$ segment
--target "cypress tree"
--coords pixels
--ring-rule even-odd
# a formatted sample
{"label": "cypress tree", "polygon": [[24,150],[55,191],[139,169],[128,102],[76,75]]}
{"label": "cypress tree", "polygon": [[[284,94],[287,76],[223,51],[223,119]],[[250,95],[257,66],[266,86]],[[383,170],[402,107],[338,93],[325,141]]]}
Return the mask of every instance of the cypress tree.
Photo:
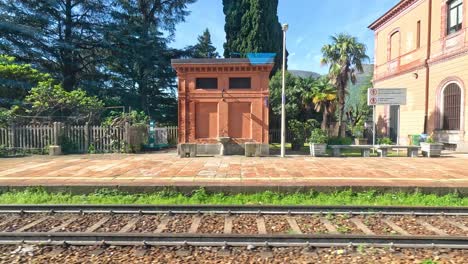
{"label": "cypress tree", "polygon": [[225,22],[226,42],[224,45],[224,57],[232,57],[235,53],[245,54],[250,52],[265,53],[276,53],[275,64],[272,75],[281,67],[282,59],[282,31],[277,14],[278,0],[223,0],[223,9],[225,16]]}

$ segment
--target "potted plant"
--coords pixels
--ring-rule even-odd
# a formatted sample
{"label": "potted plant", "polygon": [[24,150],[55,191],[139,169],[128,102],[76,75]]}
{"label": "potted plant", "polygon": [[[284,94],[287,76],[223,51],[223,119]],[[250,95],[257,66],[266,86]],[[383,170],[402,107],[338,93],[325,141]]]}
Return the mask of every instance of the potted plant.
{"label": "potted plant", "polygon": [[425,142],[422,142],[420,143],[421,149],[423,156],[430,157],[440,157],[444,146],[442,143],[436,143],[432,135],[431,136],[427,138]]}
{"label": "potted plant", "polygon": [[367,145],[368,139],[363,137],[364,133],[364,127],[361,125],[357,125],[352,129],[352,133],[354,137],[355,145]]}
{"label": "potted plant", "polygon": [[312,130],[311,135],[309,140],[310,146],[310,155],[314,157],[323,156],[327,153],[326,152],[328,137],[325,131],[322,130],[318,128]]}

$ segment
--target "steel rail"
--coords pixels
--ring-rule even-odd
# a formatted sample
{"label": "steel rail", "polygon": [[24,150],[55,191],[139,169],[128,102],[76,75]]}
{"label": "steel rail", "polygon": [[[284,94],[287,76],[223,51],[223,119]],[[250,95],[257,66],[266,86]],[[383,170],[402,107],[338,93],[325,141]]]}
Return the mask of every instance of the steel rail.
{"label": "steel rail", "polygon": [[154,234],[116,233],[48,233],[26,232],[15,232],[11,233],[0,233],[0,244],[30,244],[53,245],[69,245],[90,246],[94,245],[109,246],[205,246],[238,247],[252,246],[257,247],[303,247],[307,248],[318,247],[352,247],[361,246],[384,247],[413,248],[435,248],[468,249],[468,237],[434,236],[377,236],[355,235],[237,235],[215,234],[211,235],[189,234]]}
{"label": "steel rail", "polygon": [[251,205],[247,206],[227,205],[44,205],[0,205],[0,214],[5,213],[102,213],[125,214],[228,214],[284,214],[299,215],[322,214],[341,214],[362,215],[366,214],[370,215],[374,214],[391,215],[420,215],[435,216],[439,215],[454,216],[468,216],[468,207],[420,207],[398,206],[271,206]]}

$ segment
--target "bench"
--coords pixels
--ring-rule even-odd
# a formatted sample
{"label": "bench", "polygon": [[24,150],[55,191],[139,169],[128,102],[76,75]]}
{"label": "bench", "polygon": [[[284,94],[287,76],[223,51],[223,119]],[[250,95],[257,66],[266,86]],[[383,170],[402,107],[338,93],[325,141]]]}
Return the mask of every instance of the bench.
{"label": "bench", "polygon": [[392,145],[378,145],[380,146],[376,146],[376,148],[380,154],[380,157],[387,157],[388,153],[389,150],[394,149],[406,149],[407,151],[407,157],[418,157],[418,153],[420,149],[420,147],[418,146],[412,146]]}
{"label": "bench", "polygon": [[330,145],[331,150],[332,148],[332,153],[333,157],[340,157],[341,155],[341,150],[344,149],[357,149],[361,150],[361,156],[364,157],[370,157],[370,150],[374,147],[371,145]]}

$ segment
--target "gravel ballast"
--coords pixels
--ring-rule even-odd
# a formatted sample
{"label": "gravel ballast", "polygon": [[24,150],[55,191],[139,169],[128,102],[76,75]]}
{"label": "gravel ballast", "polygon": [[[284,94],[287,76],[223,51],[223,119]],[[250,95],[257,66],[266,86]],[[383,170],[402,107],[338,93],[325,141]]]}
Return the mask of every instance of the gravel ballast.
{"label": "gravel ballast", "polygon": [[46,246],[42,247],[25,245],[26,246],[0,246],[0,263],[65,263],[69,264],[80,263],[332,263],[337,264],[360,263],[423,263],[458,264],[467,263],[468,250],[432,250],[422,249],[418,250],[410,249],[394,249],[359,248],[355,250],[351,250],[344,248],[328,249],[330,248],[319,249],[309,252],[304,252],[302,248],[275,248],[270,251],[265,251],[261,248],[249,250],[242,248],[235,248],[227,252],[219,248],[206,247],[202,248],[187,248],[182,251],[178,248],[168,247],[156,247],[143,251],[135,247],[115,247],[104,249],[93,247],[71,247],[64,249]]}

